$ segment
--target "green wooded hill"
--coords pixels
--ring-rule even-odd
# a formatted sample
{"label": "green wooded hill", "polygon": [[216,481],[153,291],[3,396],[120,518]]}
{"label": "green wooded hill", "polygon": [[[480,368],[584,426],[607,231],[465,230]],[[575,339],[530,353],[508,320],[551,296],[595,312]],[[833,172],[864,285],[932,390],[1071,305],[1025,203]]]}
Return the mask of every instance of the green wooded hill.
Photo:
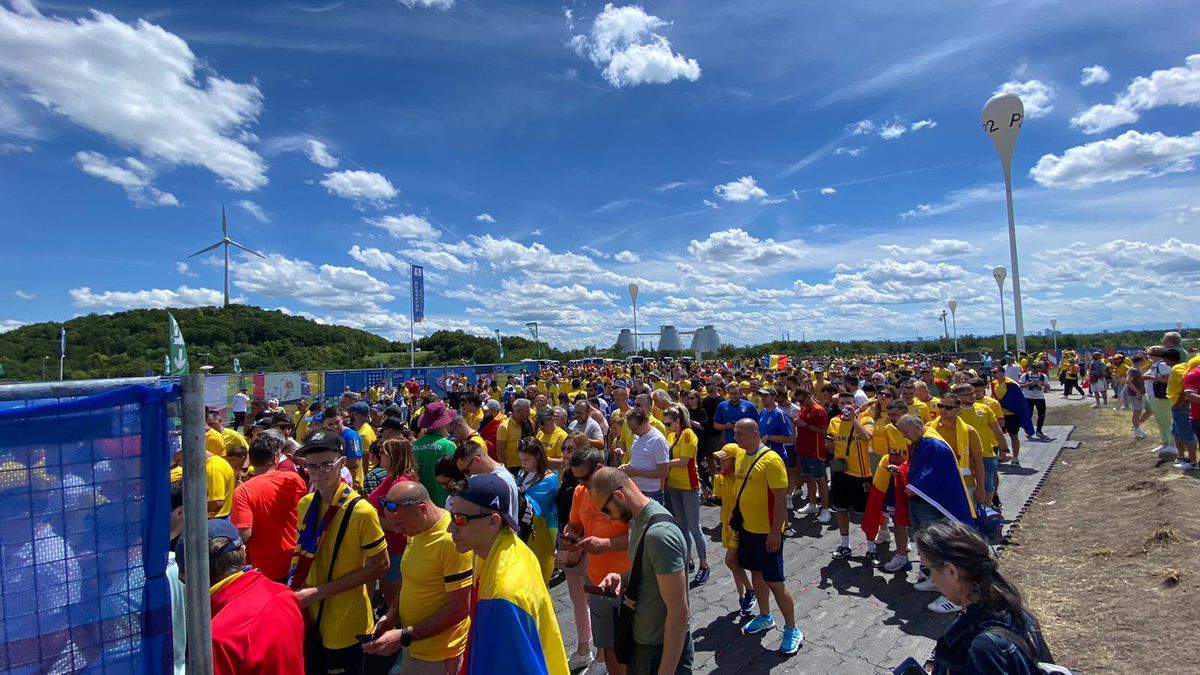
{"label": "green wooded hill", "polygon": [[[216,373],[232,373],[234,356],[238,358],[243,372],[307,370],[409,366],[409,346],[358,329],[317,323],[305,318],[249,306],[236,305],[226,308],[171,309],[185,339],[192,371],[203,365],[212,365]],[[0,360],[6,381],[37,381],[43,378],[57,379],[60,326],[67,328],[67,355],[64,372],[66,379],[141,376],[148,370],[161,374],[168,337],[167,310],[140,309],[110,314],[93,314],[59,323],[32,324],[0,334]],[[500,360],[496,341],[455,331],[441,331],[416,341],[418,366],[470,363],[492,363]],[[514,336],[503,337],[507,361],[536,357],[537,347],[531,340]],[[543,353],[557,359],[559,354],[542,344]]]}

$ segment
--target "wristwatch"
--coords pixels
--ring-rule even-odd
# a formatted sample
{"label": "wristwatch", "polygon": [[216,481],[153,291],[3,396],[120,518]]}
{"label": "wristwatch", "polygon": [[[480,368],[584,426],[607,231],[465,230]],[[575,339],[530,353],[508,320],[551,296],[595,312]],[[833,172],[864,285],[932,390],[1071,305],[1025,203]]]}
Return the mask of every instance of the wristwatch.
{"label": "wristwatch", "polygon": [[404,627],[401,632],[401,641],[402,647],[406,648],[410,646],[413,640],[412,631],[412,627]]}

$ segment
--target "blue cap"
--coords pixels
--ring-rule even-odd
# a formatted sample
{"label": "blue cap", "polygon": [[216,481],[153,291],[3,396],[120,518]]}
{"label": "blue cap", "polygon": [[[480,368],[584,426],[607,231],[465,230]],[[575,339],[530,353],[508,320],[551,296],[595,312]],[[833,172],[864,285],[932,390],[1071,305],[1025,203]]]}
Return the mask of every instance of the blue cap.
{"label": "blue cap", "polygon": [[348,412],[364,416],[368,416],[370,413],[370,405],[364,401],[358,401],[347,408]]}
{"label": "blue cap", "polygon": [[495,474],[490,472],[471,476],[468,480],[467,488],[458,492],[454,496],[455,500],[461,499],[498,513],[514,532],[519,531],[519,525],[514,519],[511,506],[513,491],[509,483]]}
{"label": "blue cap", "polygon": [[[217,553],[210,552],[210,558],[218,557],[237,549],[243,545],[238,528],[233,525],[229,520],[221,518],[208,519],[208,542],[218,538],[225,538],[229,540]],[[176,547],[176,561],[181,574],[185,571],[185,537],[180,537]]]}

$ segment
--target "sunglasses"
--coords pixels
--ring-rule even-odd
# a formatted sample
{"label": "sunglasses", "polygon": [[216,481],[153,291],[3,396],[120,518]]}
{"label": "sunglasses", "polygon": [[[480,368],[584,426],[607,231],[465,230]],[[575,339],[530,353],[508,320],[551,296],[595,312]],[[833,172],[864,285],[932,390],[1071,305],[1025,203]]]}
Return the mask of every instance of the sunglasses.
{"label": "sunglasses", "polygon": [[618,487],[613,490],[609,495],[602,505],[600,511],[607,514],[607,508],[611,502],[613,498],[617,492],[622,490],[624,488]]}
{"label": "sunglasses", "polygon": [[451,512],[450,511],[451,521],[456,527],[464,527],[471,521],[490,517],[494,513],[470,514],[466,514]]}
{"label": "sunglasses", "polygon": [[392,501],[385,498],[380,498],[380,505],[389,512],[395,513],[401,506],[414,506],[423,503],[422,500],[416,499],[409,499],[397,501]]}
{"label": "sunglasses", "polygon": [[893,394],[886,392],[880,392],[876,395],[880,397],[890,398],[894,398]]}
{"label": "sunglasses", "polygon": [[962,406],[956,405],[949,405],[938,403],[937,406],[939,409],[946,410],[957,410]]}

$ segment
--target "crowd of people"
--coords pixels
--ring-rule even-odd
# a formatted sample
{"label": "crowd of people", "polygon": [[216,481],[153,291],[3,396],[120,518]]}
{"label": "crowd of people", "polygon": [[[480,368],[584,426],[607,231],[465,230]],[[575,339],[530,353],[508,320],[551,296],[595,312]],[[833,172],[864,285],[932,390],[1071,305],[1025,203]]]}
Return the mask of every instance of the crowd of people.
{"label": "crowd of people", "polygon": [[[1021,443],[1041,437],[1051,383],[1046,356],[1022,354],[970,364],[950,357],[896,356],[808,361],[779,371],[755,363],[669,362],[552,368],[479,383],[454,382],[443,398],[416,382],[381,382],[362,392],[345,391],[333,406],[302,401],[294,412],[247,398],[233,429],[221,411],[209,411],[206,466],[214,652],[218,673],[569,673],[601,660],[609,673],[691,673],[694,656],[688,590],[708,582],[721,561],[738,591],[729,601],[747,635],[781,628],[780,654],[796,654],[804,637],[784,573],[786,536],[799,518],[838,528],[832,560],[853,556],[852,540],[862,536],[869,564],[911,580],[916,590],[941,592],[929,611],[961,614],[936,646],[932,672],[1031,673],[1052,657],[1018,591],[1001,576],[987,542],[999,509],[999,464],[1019,466]],[[1195,431],[1200,425],[1200,361],[1167,340],[1145,354],[1081,367],[1069,351],[1058,371],[1064,390],[1084,372],[1092,395],[1103,397],[1108,380],[1121,380],[1114,398],[1132,411],[1134,432],[1152,414],[1184,464],[1195,464]],[[565,583],[573,612],[576,649],[568,655],[548,589]],[[699,524],[703,508],[720,509],[720,552]],[[174,488],[172,524],[181,549],[182,492]]]}

